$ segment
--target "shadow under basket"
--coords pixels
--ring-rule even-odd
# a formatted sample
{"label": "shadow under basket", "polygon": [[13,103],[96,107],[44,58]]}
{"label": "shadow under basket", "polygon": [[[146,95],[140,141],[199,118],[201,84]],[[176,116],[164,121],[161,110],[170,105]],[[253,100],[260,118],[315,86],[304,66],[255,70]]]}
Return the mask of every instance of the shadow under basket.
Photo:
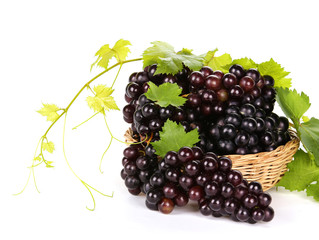
{"label": "shadow under basket", "polygon": [[[287,164],[291,162],[294,154],[295,154],[299,147],[300,141],[295,131],[289,130],[291,140],[284,145],[280,146],[274,150],[269,152],[260,152],[255,154],[237,155],[225,155],[232,160],[233,169],[239,170],[243,176],[248,182],[253,181],[258,181],[262,186],[264,191],[268,190],[278,183],[284,174],[287,170]],[[125,141],[128,143],[137,141],[132,135],[132,130],[128,129],[125,134]]]}

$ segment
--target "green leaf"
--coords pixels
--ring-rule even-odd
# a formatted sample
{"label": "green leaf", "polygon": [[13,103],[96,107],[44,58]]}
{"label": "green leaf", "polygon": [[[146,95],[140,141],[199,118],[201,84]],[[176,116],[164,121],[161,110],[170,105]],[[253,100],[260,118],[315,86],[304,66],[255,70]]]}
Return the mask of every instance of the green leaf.
{"label": "green leaf", "polygon": [[304,122],[308,122],[310,119],[306,116],[302,116],[302,121]]}
{"label": "green leaf", "polygon": [[113,89],[101,84],[94,87],[93,89],[95,93],[95,96],[88,96],[86,100],[90,108],[94,110],[96,112],[100,112],[104,114],[105,114],[105,109],[106,111],[113,110],[120,110],[116,104],[114,99],[111,95],[114,91]]}
{"label": "green leaf", "polygon": [[183,48],[183,50],[177,53],[175,51],[173,47],[169,44],[165,42],[160,41],[156,41],[151,43],[154,45],[146,49],[143,54],[143,63],[144,67],[154,64],[157,64],[157,69],[155,74],[167,73],[165,74],[175,74],[183,70],[185,64],[189,69],[195,71],[200,70],[203,65],[203,57],[192,54],[192,50],[187,49]]}
{"label": "green leaf", "polygon": [[48,151],[49,153],[53,153],[53,152],[55,149],[54,143],[50,141],[48,142],[43,142],[42,145],[42,150],[44,151]]}
{"label": "green leaf", "polygon": [[184,105],[187,100],[187,99],[180,96],[182,90],[175,82],[174,84],[170,83],[165,83],[158,86],[151,82],[148,83],[150,87],[146,93],[145,94],[146,97],[151,100],[156,102],[156,103],[162,107],[166,107],[170,105],[177,107]]}
{"label": "green leaf", "polygon": [[164,157],[168,151],[177,151],[182,147],[186,146],[189,147],[193,147],[199,140],[199,134],[197,130],[198,129],[195,129],[187,133],[186,133],[184,128],[181,124],[177,124],[177,123],[170,120],[167,120],[164,125],[162,129],[162,131],[160,131],[160,140],[155,142],[151,143],[156,152],[156,154],[162,157]]}
{"label": "green leaf", "polygon": [[229,65],[228,66],[228,70],[230,66],[236,64],[240,65],[246,70],[253,68],[257,69],[258,65],[258,64],[255,63],[252,59],[245,57],[246,58],[242,58],[233,60],[231,64]]}
{"label": "green leaf", "polygon": [[289,72],[285,71],[284,68],[282,68],[280,64],[277,63],[271,58],[269,61],[261,63],[258,66],[258,71],[259,71],[261,75],[269,75],[273,77],[275,81],[275,85],[273,85],[277,88],[281,87],[284,88],[290,88],[291,86],[291,78],[286,78],[287,75],[289,75]]}
{"label": "green leaf", "polygon": [[277,92],[276,99],[281,108],[287,117],[288,117],[292,120],[296,127],[298,127],[300,119],[309,108],[310,106],[309,98],[305,93],[301,92],[301,94],[298,94],[296,90],[292,90],[285,88],[276,88]]}
{"label": "green leaf", "polygon": [[126,40],[120,39],[115,44],[113,48],[110,48],[109,44],[106,44],[99,49],[95,55],[97,58],[95,62],[91,65],[91,70],[96,65],[103,68],[107,69],[108,67],[109,61],[114,57],[116,58],[118,62],[124,61],[130,51],[128,47],[127,46],[132,44],[130,42]]}
{"label": "green leaf", "polygon": [[300,125],[299,130],[302,143],[306,146],[306,147],[313,155],[317,166],[319,166],[319,120],[315,118],[311,118],[310,120],[301,124]]}
{"label": "green leaf", "polygon": [[220,56],[216,57],[215,54],[217,50],[216,48],[214,51],[210,51],[206,54],[205,61],[206,65],[210,67],[215,71],[215,70],[219,70],[223,72],[228,72],[229,68],[229,66],[232,62],[232,60],[231,56],[227,53],[224,54]]}
{"label": "green leaf", "polygon": [[[278,186],[282,186],[291,191],[295,190],[300,191],[307,190],[307,195],[312,196],[317,200],[319,200],[318,181],[319,183],[319,167],[316,166],[307,153],[300,149],[296,153],[292,162],[288,164],[288,170],[277,185]],[[317,181],[317,183],[315,184],[312,183]]]}
{"label": "green leaf", "polygon": [[47,121],[51,121],[54,122],[59,116],[60,115],[56,112],[59,110],[61,110],[59,107],[54,104],[46,104],[42,103],[43,107],[39,110],[37,112],[41,114],[43,116],[47,117]]}

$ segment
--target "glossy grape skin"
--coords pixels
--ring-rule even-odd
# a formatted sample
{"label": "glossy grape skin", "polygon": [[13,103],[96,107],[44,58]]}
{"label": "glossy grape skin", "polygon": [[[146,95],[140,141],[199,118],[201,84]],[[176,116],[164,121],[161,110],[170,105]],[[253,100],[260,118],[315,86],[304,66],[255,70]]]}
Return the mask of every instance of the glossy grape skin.
{"label": "glossy grape skin", "polygon": [[170,105],[166,107],[161,107],[159,111],[159,115],[162,120],[167,120],[167,119],[172,117],[174,113],[174,107]]}
{"label": "glossy grape skin", "polygon": [[168,214],[172,212],[174,208],[174,203],[171,199],[167,198],[164,198],[160,200],[157,205],[158,209],[161,213]]}
{"label": "glossy grape skin", "polygon": [[230,87],[234,86],[238,84],[238,81],[236,75],[235,75],[231,73],[226,73],[223,78],[222,80],[223,86],[227,89],[232,88]]}
{"label": "glossy grape skin", "polygon": [[131,176],[128,175],[125,179],[125,184],[128,189],[135,189],[139,187],[141,183],[141,182],[138,177],[134,176],[135,175]]}
{"label": "glossy grape skin", "polygon": [[214,211],[220,211],[222,207],[224,202],[224,198],[221,196],[217,196],[212,198],[211,199],[209,203],[209,207]]}
{"label": "glossy grape skin", "polygon": [[142,89],[141,89],[140,85],[134,82],[132,82],[128,84],[126,88],[126,95],[131,98],[134,99],[138,98],[142,93]]}
{"label": "glossy grape skin", "polygon": [[202,87],[205,83],[204,77],[202,73],[198,71],[195,71],[190,74],[189,79],[190,84],[196,88]]}
{"label": "glossy grape skin", "polygon": [[198,161],[194,160],[190,161],[185,164],[185,172],[190,176],[195,176],[199,173],[200,169],[200,165]]}
{"label": "glossy grape skin", "polygon": [[217,91],[217,97],[218,101],[223,102],[227,101],[229,97],[229,94],[227,90],[225,89],[219,89],[221,90]]}
{"label": "glossy grape skin", "polygon": [[218,141],[218,149],[219,149],[221,153],[226,154],[230,154],[234,152],[236,148],[235,144],[230,140],[223,140],[223,139]]}
{"label": "glossy grape skin", "polygon": [[254,133],[256,131],[257,127],[257,123],[255,119],[253,118],[247,117],[249,118],[245,118],[242,120],[241,129],[244,130],[249,133]]}
{"label": "glossy grape skin", "polygon": [[251,209],[256,206],[257,206],[258,202],[258,198],[254,195],[250,194],[247,194],[242,200],[242,202],[244,206],[245,207],[249,209]]}
{"label": "glossy grape skin", "polygon": [[233,139],[236,135],[236,129],[234,125],[230,124],[225,124],[225,125],[221,127],[221,137],[224,139],[228,140]]}
{"label": "glossy grape skin", "polygon": [[145,204],[146,206],[149,210],[158,211],[157,203],[152,203],[146,200],[145,199]]}
{"label": "glossy grape skin", "polygon": [[190,93],[187,97],[187,105],[191,107],[191,108],[195,108],[201,106],[202,101],[201,97],[197,94],[193,93]]}
{"label": "glossy grape skin", "polygon": [[246,222],[250,217],[250,211],[247,209],[243,207],[240,207],[236,212],[236,218],[241,221],[244,222]]}
{"label": "glossy grape skin", "polygon": [[208,76],[213,74],[213,70],[209,67],[207,66],[203,66],[200,70],[200,71],[205,78]]}
{"label": "glossy grape skin", "polygon": [[137,148],[131,146],[126,148],[125,148],[123,152],[124,157],[125,157],[129,160],[134,160],[139,156],[139,152]]}
{"label": "glossy grape skin", "polygon": [[265,87],[267,88],[263,88],[262,93],[263,98],[267,101],[271,101],[271,100],[275,99],[276,95],[276,90],[272,87]]}
{"label": "glossy grape skin", "polygon": [[204,197],[204,191],[202,187],[197,185],[198,186],[194,186],[190,188],[188,195],[190,200],[197,201]]}
{"label": "glossy grape skin", "polygon": [[136,161],[136,167],[137,165],[138,169],[143,170],[145,170],[150,166],[151,162],[149,157],[145,156],[139,156]]}
{"label": "glossy grape skin", "polygon": [[262,76],[264,77],[264,84],[267,86],[273,87],[274,85],[274,80],[271,76],[267,75]]}
{"label": "glossy grape skin", "polygon": [[250,193],[252,193],[256,195],[260,194],[262,191],[262,187],[260,183],[255,181],[251,181],[248,185],[248,189]]}
{"label": "glossy grape skin", "polygon": [[235,64],[231,66],[229,70],[229,74],[230,73],[234,74],[237,78],[237,79],[241,79],[245,74],[245,71],[241,65]]}
{"label": "glossy grape skin", "polygon": [[204,201],[200,202],[199,207],[199,211],[200,211],[202,215],[207,216],[211,215],[212,213],[212,211],[210,207],[209,206],[209,201],[207,200],[202,200]]}
{"label": "glossy grape skin", "polygon": [[227,179],[229,183],[230,183],[235,187],[242,183],[243,177],[240,171],[236,170],[232,169],[234,170],[230,170],[230,171],[227,175]]}
{"label": "glossy grape skin", "polygon": [[261,192],[258,196],[259,204],[260,207],[264,208],[268,207],[271,203],[272,199],[269,193],[265,192]]}
{"label": "glossy grape skin", "polygon": [[236,86],[231,86],[229,90],[229,96],[232,98],[237,99],[241,99],[244,94],[244,92],[242,88],[238,85],[234,85]]}
{"label": "glossy grape skin", "polygon": [[175,151],[170,151],[168,152],[167,152],[164,158],[165,163],[166,163],[171,166],[177,166],[179,164],[179,160],[178,155]]}
{"label": "glossy grape skin", "polygon": [[148,77],[148,73],[146,72],[138,72],[136,76],[136,83],[139,83],[137,84],[142,85],[144,83],[149,81],[150,79]]}
{"label": "glossy grape skin", "polygon": [[277,128],[279,130],[283,132],[286,132],[287,131],[289,126],[289,122],[287,118],[285,117],[279,117],[279,122]]}
{"label": "glossy grape skin", "polygon": [[196,146],[194,146],[193,148],[192,146],[192,150],[194,155],[194,160],[199,160],[203,159],[204,155],[203,150],[200,148]]}
{"label": "glossy grape skin", "polygon": [[205,81],[205,85],[207,89],[211,90],[216,91],[220,90],[222,87],[222,79],[215,75],[211,75],[207,77]]}
{"label": "glossy grape skin", "polygon": [[164,123],[163,122],[161,119],[152,119],[149,121],[149,125],[148,125],[150,130],[153,132],[159,131],[162,130],[162,127]]}
{"label": "glossy grape skin", "polygon": [[163,192],[165,197],[167,198],[172,199],[176,197],[178,192],[177,186],[173,183],[167,182],[169,183],[166,183],[163,187]]}
{"label": "glossy grape skin", "polygon": [[266,131],[266,132],[262,134],[260,138],[260,142],[265,146],[267,146],[271,145],[274,141],[274,137],[272,133],[268,131]]}
{"label": "glossy grape skin", "polygon": [[212,90],[203,90],[201,94],[201,98],[202,102],[213,104],[214,103],[217,101],[217,94]]}
{"label": "glossy grape skin", "polygon": [[250,77],[248,76],[244,76],[244,77],[240,79],[239,83],[240,87],[245,91],[243,92],[249,92],[253,89],[255,85],[255,81]]}
{"label": "glossy grape skin", "polygon": [[210,180],[206,182],[204,186],[204,190],[206,195],[212,197],[210,196],[215,196],[219,194],[221,190],[220,186],[216,181]]}
{"label": "glossy grape skin", "polygon": [[240,114],[244,117],[252,117],[254,116],[256,112],[256,107],[255,109],[254,105],[247,103],[243,105],[239,108],[239,110]]}
{"label": "glossy grape skin", "polygon": [[249,134],[244,131],[240,131],[242,132],[238,132],[234,140],[235,144],[239,147],[243,147],[247,145],[250,139],[250,138]]}
{"label": "glossy grape skin", "polygon": [[233,113],[228,114],[226,115],[224,120],[225,124],[231,124],[236,127],[239,127],[241,124],[242,118],[239,114]]}
{"label": "glossy grape skin", "polygon": [[122,112],[124,116],[124,117],[128,118],[133,119],[133,115],[135,111],[135,107],[133,105],[129,105],[129,104],[125,106],[124,107],[122,111]]}
{"label": "glossy grape skin", "polygon": [[231,183],[227,182],[226,182],[222,184],[221,187],[221,194],[224,198],[228,198],[232,196],[234,192],[234,187]]}
{"label": "glossy grape skin", "polygon": [[220,139],[220,130],[218,125],[212,125],[208,130],[208,134],[211,139],[216,141]]}
{"label": "glossy grape skin", "polygon": [[179,184],[184,190],[188,191],[194,184],[194,179],[191,177],[185,174],[182,174],[179,178]]}
{"label": "glossy grape skin", "polygon": [[225,173],[227,173],[231,170],[232,166],[232,162],[229,158],[225,157],[219,157],[218,162],[219,166],[219,170]]}
{"label": "glossy grape skin", "polygon": [[179,192],[175,198],[173,199],[176,205],[177,206],[182,207],[186,205],[187,205],[188,201],[189,200],[187,195],[183,193]]}
{"label": "glossy grape skin", "polygon": [[240,184],[236,186],[234,190],[234,194],[233,195],[236,199],[240,200],[244,199],[242,198],[245,197],[248,193],[249,192],[247,187],[243,184]]}
{"label": "glossy grape skin", "polygon": [[165,176],[160,172],[158,171],[154,173],[153,174],[150,179],[150,184],[154,187],[162,187],[165,183]]}
{"label": "glossy grape skin", "polygon": [[249,69],[248,71],[247,69],[246,76],[247,76],[251,77],[256,83],[260,78],[260,73],[255,69]]}
{"label": "glossy grape skin", "polygon": [[273,208],[269,206],[270,207],[265,208],[264,211],[264,216],[263,220],[264,222],[268,222],[272,220],[274,216],[274,212]]}
{"label": "glossy grape skin", "polygon": [[155,117],[158,116],[159,110],[159,106],[153,103],[149,103],[145,104],[142,108],[142,114],[145,118],[149,118],[150,119]]}
{"label": "glossy grape skin", "polygon": [[225,200],[223,206],[226,213],[230,214],[234,214],[235,211],[239,208],[240,204],[237,199],[233,198],[229,198]]}

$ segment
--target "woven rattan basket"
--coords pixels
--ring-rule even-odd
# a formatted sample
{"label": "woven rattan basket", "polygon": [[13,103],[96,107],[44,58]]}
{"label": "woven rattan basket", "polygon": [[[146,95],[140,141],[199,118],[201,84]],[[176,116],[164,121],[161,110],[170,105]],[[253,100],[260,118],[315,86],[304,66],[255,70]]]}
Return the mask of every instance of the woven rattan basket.
{"label": "woven rattan basket", "polygon": [[[292,161],[293,157],[299,147],[300,142],[295,131],[289,130],[291,140],[284,145],[280,146],[276,149],[272,151],[268,152],[261,152],[256,154],[238,155],[227,155],[232,161],[233,169],[239,170],[248,181],[257,181],[261,183],[264,191],[265,191],[273,187],[281,178],[287,170],[287,164]],[[128,129],[125,134],[125,139],[127,143],[132,142],[136,142],[136,139],[132,135],[132,130]]]}

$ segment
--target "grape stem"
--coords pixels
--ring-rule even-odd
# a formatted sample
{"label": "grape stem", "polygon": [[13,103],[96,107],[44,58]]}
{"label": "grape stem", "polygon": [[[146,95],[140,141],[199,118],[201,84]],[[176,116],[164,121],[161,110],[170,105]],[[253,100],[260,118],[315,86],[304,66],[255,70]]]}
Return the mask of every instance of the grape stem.
{"label": "grape stem", "polygon": [[[143,59],[141,58],[129,59],[131,60],[120,61],[108,68],[103,71],[91,79],[85,84],[82,87],[73,98],[66,108],[60,109],[62,112],[50,125],[40,139],[36,148],[34,156],[26,184],[20,192],[13,195],[18,195],[22,193],[26,188],[28,184],[32,174],[37,191],[40,193],[37,186],[34,171],[34,167],[39,166],[43,161],[48,167],[50,166],[44,157],[43,152],[43,143],[45,139],[48,143],[47,136],[52,128],[61,117],[65,115],[64,125],[63,130],[63,151],[65,159],[71,171],[81,182],[85,186],[89,192],[92,198],[94,204],[94,208],[88,208],[86,209],[94,211],[95,207],[95,201],[92,193],[90,189],[91,189],[103,195],[104,196],[113,197],[113,193],[109,195],[104,194],[91,186],[78,177],[74,171],[71,167],[66,157],[64,142],[65,128],[67,112],[72,105],[83,91],[86,87],[90,89],[90,84],[98,78],[111,70],[116,67],[120,66],[116,76],[112,84],[112,88],[116,81],[120,71],[123,65],[130,62],[140,61]],[[42,158],[39,164],[35,164],[36,158],[37,160],[36,154],[38,149],[40,145],[40,152],[38,156]],[[115,139],[116,140],[122,142],[122,141],[114,137],[111,133],[109,127],[108,129],[111,135],[111,140]],[[75,127],[75,128],[81,125],[89,120],[98,114],[96,113],[86,121]],[[109,145],[110,146],[111,142]]]}

